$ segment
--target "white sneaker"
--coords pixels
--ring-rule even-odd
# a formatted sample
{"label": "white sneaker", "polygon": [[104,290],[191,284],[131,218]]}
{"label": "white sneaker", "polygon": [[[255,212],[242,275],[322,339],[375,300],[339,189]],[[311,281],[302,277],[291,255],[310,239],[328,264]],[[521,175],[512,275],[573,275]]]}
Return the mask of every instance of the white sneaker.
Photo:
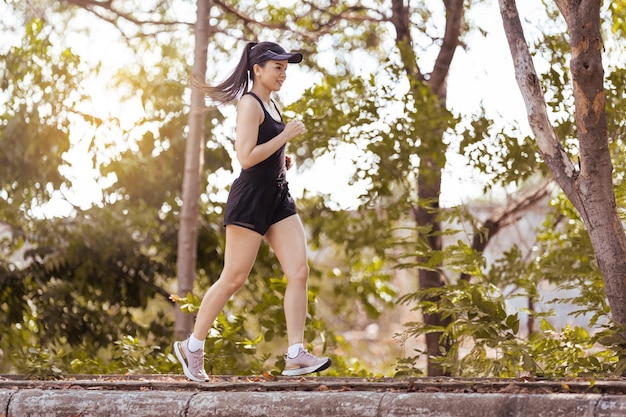
{"label": "white sneaker", "polygon": [[322,371],[328,368],[332,362],[330,358],[326,357],[318,357],[311,354],[308,351],[301,349],[299,353],[295,358],[291,358],[287,355],[285,355],[285,368],[282,374],[288,376],[297,376]]}
{"label": "white sneaker", "polygon": [[183,368],[184,374],[191,380],[199,382],[205,382],[209,380],[209,378],[204,368],[204,352],[202,349],[192,352],[188,350],[188,338],[187,340],[174,342],[174,351]]}

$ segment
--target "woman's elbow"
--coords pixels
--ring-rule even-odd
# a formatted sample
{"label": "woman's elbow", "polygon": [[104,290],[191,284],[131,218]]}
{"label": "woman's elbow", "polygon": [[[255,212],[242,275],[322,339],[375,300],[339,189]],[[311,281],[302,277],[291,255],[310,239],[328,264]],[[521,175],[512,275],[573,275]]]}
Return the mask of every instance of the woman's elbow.
{"label": "woman's elbow", "polygon": [[242,169],[247,169],[255,165],[251,159],[249,158],[245,158],[239,157],[238,160],[240,165]]}

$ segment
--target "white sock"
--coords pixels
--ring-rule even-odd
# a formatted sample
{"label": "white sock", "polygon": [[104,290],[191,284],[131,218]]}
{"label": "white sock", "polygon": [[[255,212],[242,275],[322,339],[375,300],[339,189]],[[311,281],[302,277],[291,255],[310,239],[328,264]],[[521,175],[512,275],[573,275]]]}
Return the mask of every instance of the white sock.
{"label": "white sock", "polygon": [[299,354],[301,350],[305,350],[304,349],[303,343],[298,343],[291,346],[289,346],[287,354],[289,358],[294,358]]}
{"label": "white sock", "polygon": [[190,352],[195,352],[199,350],[203,350],[204,348],[204,340],[200,340],[196,338],[195,338],[192,333],[188,340],[188,345],[187,347]]}

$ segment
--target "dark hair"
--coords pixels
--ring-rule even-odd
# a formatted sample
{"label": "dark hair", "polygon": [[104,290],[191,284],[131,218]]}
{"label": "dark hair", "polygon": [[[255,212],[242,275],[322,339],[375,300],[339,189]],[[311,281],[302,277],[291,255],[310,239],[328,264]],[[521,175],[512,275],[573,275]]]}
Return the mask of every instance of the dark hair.
{"label": "dark hair", "polygon": [[292,63],[297,63],[302,61],[302,54],[298,52],[287,52],[278,44],[271,42],[260,42],[262,43],[249,42],[245,47],[239,62],[231,74],[223,81],[215,86],[211,86],[193,79],[194,84],[210,98],[220,104],[227,103],[240,97],[248,91],[249,81],[254,81],[254,76],[253,67],[257,64],[263,67],[270,60],[286,60]]}

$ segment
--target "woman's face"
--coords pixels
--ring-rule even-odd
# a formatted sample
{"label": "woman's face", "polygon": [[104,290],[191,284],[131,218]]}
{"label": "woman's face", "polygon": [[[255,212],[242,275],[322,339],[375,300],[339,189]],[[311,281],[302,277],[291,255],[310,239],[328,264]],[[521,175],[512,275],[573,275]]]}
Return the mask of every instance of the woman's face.
{"label": "woman's face", "polygon": [[259,83],[270,91],[279,91],[281,88],[286,78],[286,72],[288,64],[288,60],[280,61],[270,60],[265,62],[263,66],[256,64],[254,67],[255,77],[254,82]]}

